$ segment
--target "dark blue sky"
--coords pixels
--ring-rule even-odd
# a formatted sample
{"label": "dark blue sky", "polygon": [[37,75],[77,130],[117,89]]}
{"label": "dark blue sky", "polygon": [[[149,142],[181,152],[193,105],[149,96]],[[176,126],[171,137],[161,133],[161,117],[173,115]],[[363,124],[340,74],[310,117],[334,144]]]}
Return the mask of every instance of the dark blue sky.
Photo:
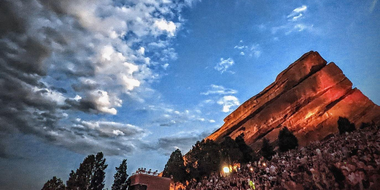
{"label": "dark blue sky", "polygon": [[40,189],[44,183],[54,175],[66,181],[71,170],[75,170],[86,155],[102,151],[106,155],[108,166],[106,182],[109,187],[113,180],[114,168],[120,164],[122,159],[127,158],[129,175],[139,167],[162,170],[171,152],[179,147],[184,154],[196,142],[221,126],[225,117],[242,103],[262,90],[275,80],[276,76],[290,64],[310,50],[318,51],[328,62],[335,62],[355,86],[376,103],[380,105],[380,74],[380,7],[377,0],[334,2],[324,0],[284,1],[226,0],[142,0],[138,1],[118,0],[86,1],[22,0],[5,0],[0,3],[0,86],[0,146],[0,189]]}

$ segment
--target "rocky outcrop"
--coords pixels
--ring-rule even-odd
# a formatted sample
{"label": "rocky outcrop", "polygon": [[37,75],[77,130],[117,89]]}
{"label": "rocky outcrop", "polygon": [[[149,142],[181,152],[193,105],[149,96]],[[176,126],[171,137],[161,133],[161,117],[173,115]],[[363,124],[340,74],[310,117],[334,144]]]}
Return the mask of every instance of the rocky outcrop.
{"label": "rocky outcrop", "polygon": [[258,94],[245,102],[224,119],[224,125],[207,138],[217,141],[221,140],[227,135],[235,138],[244,132],[245,142],[256,149],[260,147],[262,138],[267,138],[272,142],[276,140],[280,129],[285,126],[289,128],[298,139],[300,145],[306,145],[309,141],[321,140],[330,134],[338,132],[337,121],[339,117],[345,117],[355,124],[357,128],[363,123],[371,123],[380,124],[380,107],[375,104],[357,89],[352,87],[352,83],[343,73],[335,63],[327,63],[318,53],[312,51],[305,54],[277,76],[275,82],[270,85]]}

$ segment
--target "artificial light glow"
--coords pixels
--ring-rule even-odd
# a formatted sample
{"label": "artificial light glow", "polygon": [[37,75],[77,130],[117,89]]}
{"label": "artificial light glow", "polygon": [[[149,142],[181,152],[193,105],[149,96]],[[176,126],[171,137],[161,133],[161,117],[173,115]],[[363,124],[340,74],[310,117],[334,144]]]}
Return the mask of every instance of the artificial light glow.
{"label": "artificial light glow", "polygon": [[229,174],[229,169],[226,165],[223,169],[223,172],[227,174],[228,172]]}
{"label": "artificial light glow", "polygon": [[264,168],[266,165],[266,163],[263,163]]}

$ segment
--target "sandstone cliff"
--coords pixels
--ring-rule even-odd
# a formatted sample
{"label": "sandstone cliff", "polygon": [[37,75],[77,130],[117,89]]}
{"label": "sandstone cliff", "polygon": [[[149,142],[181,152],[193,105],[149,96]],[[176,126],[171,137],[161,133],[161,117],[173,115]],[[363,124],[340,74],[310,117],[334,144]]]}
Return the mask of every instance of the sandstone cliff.
{"label": "sandstone cliff", "polygon": [[276,140],[280,129],[286,125],[298,139],[300,145],[306,145],[309,141],[321,140],[330,134],[338,132],[337,121],[340,116],[345,117],[355,124],[357,128],[363,123],[371,123],[380,124],[380,107],[375,104],[357,89],[352,89],[352,83],[343,73],[335,63],[327,63],[318,53],[312,51],[305,54],[278,75],[275,81],[261,92],[245,102],[224,119],[224,125],[207,138],[212,140],[219,141],[228,135],[234,138],[243,133],[244,133],[245,142],[257,150],[261,145],[261,141],[263,137],[267,138],[272,142]]}

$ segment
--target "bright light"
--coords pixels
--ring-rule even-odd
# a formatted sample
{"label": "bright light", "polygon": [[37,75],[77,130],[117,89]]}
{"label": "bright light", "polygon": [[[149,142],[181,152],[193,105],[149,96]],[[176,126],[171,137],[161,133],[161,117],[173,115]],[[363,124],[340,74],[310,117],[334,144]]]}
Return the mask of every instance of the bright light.
{"label": "bright light", "polygon": [[253,169],[254,168],[250,167],[250,171],[253,171]]}
{"label": "bright light", "polygon": [[266,165],[266,163],[263,163],[264,168]]}
{"label": "bright light", "polygon": [[228,172],[229,174],[229,169],[226,165],[223,169],[223,172],[227,174]]}

